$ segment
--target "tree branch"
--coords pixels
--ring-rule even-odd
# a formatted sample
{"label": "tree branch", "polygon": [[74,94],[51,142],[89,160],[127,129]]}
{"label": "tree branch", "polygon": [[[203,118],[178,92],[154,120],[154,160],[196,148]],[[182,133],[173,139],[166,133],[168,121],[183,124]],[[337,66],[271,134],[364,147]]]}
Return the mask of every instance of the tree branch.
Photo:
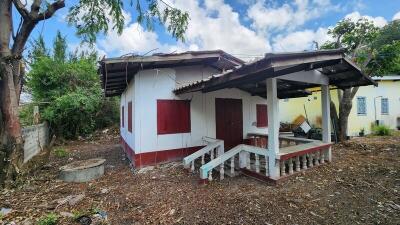
{"label": "tree branch", "polygon": [[29,11],[28,11],[23,3],[19,0],[13,0],[14,5],[18,11],[24,19],[29,19],[30,17]]}
{"label": "tree branch", "polygon": [[352,89],[351,94],[351,98],[352,100],[355,96],[359,88],[360,87],[355,87],[353,88]]}
{"label": "tree branch", "polygon": [[65,7],[65,2],[64,0],[60,0],[53,3],[49,6],[48,7],[46,11],[42,13],[39,13],[37,17],[34,19],[37,21],[39,21],[47,19],[53,16],[56,11],[64,7]]}

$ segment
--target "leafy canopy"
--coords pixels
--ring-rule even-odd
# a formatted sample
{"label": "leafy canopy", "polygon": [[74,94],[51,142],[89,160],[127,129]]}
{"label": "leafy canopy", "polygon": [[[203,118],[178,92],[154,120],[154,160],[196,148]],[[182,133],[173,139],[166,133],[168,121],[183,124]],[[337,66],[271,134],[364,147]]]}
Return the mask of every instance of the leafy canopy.
{"label": "leafy canopy", "polygon": [[31,92],[34,101],[44,103],[41,106],[43,119],[48,121],[56,134],[68,138],[73,138],[79,135],[85,135],[90,133],[95,129],[115,123],[119,119],[118,107],[116,99],[107,100],[103,99],[97,72],[96,57],[95,53],[70,53],[67,58],[67,47],[65,37],[58,33],[53,43],[54,49],[50,54],[43,54],[43,51],[37,51],[34,49],[42,49],[41,40],[34,41],[40,45],[33,47],[31,69],[27,76],[27,85]]}
{"label": "leafy canopy", "polygon": [[[120,34],[122,33],[124,25],[124,17],[123,13],[124,5],[123,0],[80,0],[78,3],[70,8],[67,18],[68,23],[76,27],[78,36],[85,42],[94,43],[96,40],[96,35],[101,32],[106,33],[111,29],[116,30]],[[137,22],[152,30],[155,22],[166,25],[166,29],[177,39],[184,41],[184,34],[187,29],[189,18],[189,14],[174,7],[173,7],[163,0],[135,0],[137,1],[131,0],[130,5],[135,7],[138,15],[137,18]]]}

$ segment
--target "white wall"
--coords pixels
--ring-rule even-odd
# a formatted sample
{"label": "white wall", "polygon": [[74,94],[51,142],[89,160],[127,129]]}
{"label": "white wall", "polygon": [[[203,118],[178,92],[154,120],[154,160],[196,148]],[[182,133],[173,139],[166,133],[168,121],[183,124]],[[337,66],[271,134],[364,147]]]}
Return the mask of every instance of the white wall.
{"label": "white wall", "polygon": [[[124,127],[121,126],[122,124],[120,123],[120,132],[121,136],[130,147],[135,150],[135,134],[135,125],[135,119],[134,119],[136,107],[135,98],[134,99],[135,94],[134,89],[135,83],[134,79],[132,79],[129,84],[126,90],[122,93],[121,98],[120,107],[120,111],[121,111],[123,105],[124,107]],[[128,131],[128,102],[132,100],[132,133]],[[122,120],[122,113],[120,112],[120,117]]]}
{"label": "white wall", "polygon": [[[255,126],[256,118],[256,104],[266,104],[266,100],[236,89],[229,89],[203,94],[199,92],[176,96],[172,92],[176,87],[194,80],[199,80],[215,74],[215,70],[199,66],[197,67],[181,67],[174,69],[158,69],[141,71],[135,75],[135,82],[129,86],[134,86],[134,94],[128,89],[127,94],[123,94],[121,101],[129,96],[135,96],[134,110],[135,114],[135,124],[134,128],[135,138],[134,143],[127,141],[129,145],[134,148],[136,154],[140,153],[181,148],[197,146],[203,145],[201,138],[204,136],[215,137],[215,98],[229,98],[242,99],[243,111],[243,137],[246,138],[248,132],[261,132],[268,133],[266,128],[258,128]],[[191,133],[157,135],[157,99],[180,99],[191,100]],[[125,132],[123,136],[130,138],[122,128],[120,133]]]}

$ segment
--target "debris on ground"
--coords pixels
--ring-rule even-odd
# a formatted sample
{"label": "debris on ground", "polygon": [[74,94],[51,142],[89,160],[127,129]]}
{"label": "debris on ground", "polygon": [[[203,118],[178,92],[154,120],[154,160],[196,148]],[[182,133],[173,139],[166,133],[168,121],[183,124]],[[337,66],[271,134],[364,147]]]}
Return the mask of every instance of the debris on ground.
{"label": "debris on ground", "polygon": [[244,176],[239,176],[222,180],[215,180],[208,185],[202,186],[198,185],[199,174],[186,173],[180,162],[160,165],[132,173],[119,145],[119,138],[111,129],[105,132],[101,131],[81,141],[66,142],[64,147],[73,161],[100,157],[106,159],[104,177],[85,183],[66,183],[57,179],[57,168],[70,162],[67,158],[53,155],[46,168],[38,171],[29,178],[26,183],[15,189],[1,191],[0,196],[0,207],[13,210],[0,218],[0,223],[22,224],[26,220],[33,224],[50,213],[58,215],[58,224],[221,224],[400,224],[400,136],[356,138],[342,144],[333,145],[333,162],[297,174],[275,187]]}

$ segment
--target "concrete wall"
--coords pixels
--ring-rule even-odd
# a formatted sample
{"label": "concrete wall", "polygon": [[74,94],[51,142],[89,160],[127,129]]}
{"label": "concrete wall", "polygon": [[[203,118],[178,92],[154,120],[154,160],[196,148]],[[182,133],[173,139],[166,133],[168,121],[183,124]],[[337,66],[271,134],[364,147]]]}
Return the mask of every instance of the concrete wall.
{"label": "concrete wall", "polygon": [[47,123],[42,123],[42,124],[25,127],[22,130],[23,137],[25,142],[24,143],[24,162],[26,162],[41,151],[48,143],[49,141],[49,132]]}
{"label": "concrete wall", "polygon": [[[400,82],[388,81],[379,81],[379,87],[370,86],[360,87],[353,101],[353,106],[349,118],[348,136],[357,136],[360,130],[364,128],[367,134],[371,132],[371,126],[375,121],[374,98],[381,95],[384,98],[388,98],[389,102],[389,114],[385,115],[381,115],[381,98],[376,98],[376,112],[377,120],[381,120],[386,125],[393,129],[397,129],[397,118],[400,117]],[[313,126],[320,127],[318,116],[319,118],[321,115],[321,109],[320,92],[317,92],[310,96],[302,98],[290,99],[287,101],[281,100],[280,104],[281,120],[291,122],[299,115],[305,115],[303,105],[305,105],[309,119]],[[367,111],[366,115],[357,115],[357,97],[366,97],[366,105]],[[331,90],[331,97],[338,107],[337,90]]]}
{"label": "concrete wall", "polygon": [[[121,136],[130,147],[135,150],[135,135],[134,135],[136,130],[135,127],[135,113],[137,105],[135,101],[135,81],[136,80],[132,79],[129,84],[127,88],[121,96],[120,111],[120,113],[123,105],[124,107],[124,123],[125,127],[122,127],[120,122],[120,132]],[[132,101],[132,132],[128,132],[128,102],[129,102]],[[122,120],[122,112],[120,115],[120,119]]]}
{"label": "concrete wall", "polygon": [[[127,116],[125,116],[125,129],[121,127],[121,135],[129,146],[134,150],[136,154],[166,150],[185,148],[203,145],[202,136],[215,137],[216,133],[215,120],[215,98],[227,98],[242,99],[243,111],[243,136],[245,139],[249,132],[262,132],[267,133],[267,128],[256,128],[256,104],[266,104],[266,99],[254,96],[237,89],[228,89],[204,94],[199,92],[176,96],[172,91],[178,86],[197,80],[203,79],[218,72],[213,69],[201,66],[195,67],[185,67],[162,69],[144,70],[135,75],[134,82],[130,82],[129,86],[122,96],[121,103],[127,105],[128,99],[134,98],[134,111],[133,109],[134,125],[133,134],[127,134],[126,130],[127,124]],[[191,133],[168,134],[157,135],[157,99],[172,99],[191,100]],[[125,106],[125,115],[127,115],[127,110]]]}

